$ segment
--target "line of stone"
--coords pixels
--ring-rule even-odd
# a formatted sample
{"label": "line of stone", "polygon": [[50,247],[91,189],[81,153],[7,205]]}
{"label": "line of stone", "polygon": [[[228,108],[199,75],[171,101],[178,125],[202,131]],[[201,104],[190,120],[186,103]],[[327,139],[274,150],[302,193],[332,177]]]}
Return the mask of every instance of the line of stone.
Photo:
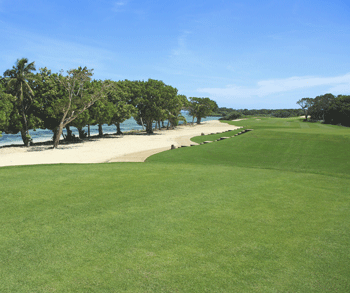
{"label": "line of stone", "polygon": [[[200,144],[201,145],[209,143],[216,141],[220,141],[225,139],[232,138],[239,135],[246,133],[253,130],[254,129],[246,129],[232,136],[224,136],[219,138],[219,139],[212,141],[205,141],[201,143]],[[223,132],[211,133],[207,135],[209,135],[220,134],[232,131],[233,130],[228,130]],[[171,149],[176,149],[177,147],[175,145],[171,145]],[[183,147],[189,147],[187,146],[189,145],[182,145],[178,148]],[[195,146],[199,144],[190,144],[189,146]],[[202,133],[200,134],[203,136],[206,134]],[[244,127],[239,127],[242,128]]]}

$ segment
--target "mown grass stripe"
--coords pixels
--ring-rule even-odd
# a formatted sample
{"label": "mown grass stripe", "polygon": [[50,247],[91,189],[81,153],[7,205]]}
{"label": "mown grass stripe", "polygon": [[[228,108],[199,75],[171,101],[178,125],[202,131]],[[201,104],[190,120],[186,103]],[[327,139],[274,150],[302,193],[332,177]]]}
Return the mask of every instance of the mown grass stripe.
{"label": "mown grass stripe", "polygon": [[310,128],[310,125],[308,123],[304,123],[302,122],[298,124],[301,126],[299,127],[303,129]]}

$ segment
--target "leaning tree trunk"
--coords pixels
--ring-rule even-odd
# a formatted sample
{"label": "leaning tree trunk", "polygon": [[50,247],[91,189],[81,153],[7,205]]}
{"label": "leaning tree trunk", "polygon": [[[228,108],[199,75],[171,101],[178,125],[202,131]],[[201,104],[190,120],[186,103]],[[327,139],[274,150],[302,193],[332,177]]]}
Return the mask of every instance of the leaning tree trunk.
{"label": "leaning tree trunk", "polygon": [[118,122],[116,123],[115,124],[117,129],[117,133],[115,134],[119,135],[122,135],[123,133],[120,128],[120,123]]}
{"label": "leaning tree trunk", "polygon": [[59,143],[59,141],[63,131],[63,123],[60,123],[59,127],[56,128],[57,133],[56,131],[54,138],[54,143],[53,148],[57,148]]}
{"label": "leaning tree trunk", "polygon": [[142,130],[144,130],[144,125],[142,117],[140,117],[141,124],[142,126]]}

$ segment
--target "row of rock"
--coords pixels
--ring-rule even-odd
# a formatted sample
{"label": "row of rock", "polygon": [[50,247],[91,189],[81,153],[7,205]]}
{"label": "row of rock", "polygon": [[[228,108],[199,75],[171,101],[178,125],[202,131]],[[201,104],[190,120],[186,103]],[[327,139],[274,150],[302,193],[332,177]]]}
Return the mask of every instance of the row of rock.
{"label": "row of rock", "polygon": [[[242,134],[254,130],[252,129],[246,129],[232,136],[225,136],[218,138],[220,139],[214,140],[214,141],[218,141],[234,137]],[[212,134],[210,135],[219,134],[232,131],[233,130],[226,130],[228,131],[214,133],[210,133]],[[201,143],[200,144],[200,145],[209,143],[214,142],[212,141],[205,141]],[[177,148],[173,145],[171,145],[171,149],[175,149]],[[187,147],[189,146],[187,145],[183,145],[180,147]],[[191,144],[192,145],[188,145],[190,146],[194,146],[198,144]],[[201,135],[205,135],[203,132]],[[239,127],[242,128],[244,127]]]}
{"label": "row of rock", "polygon": [[[234,137],[242,134],[253,130],[254,129],[246,129],[244,130],[243,130],[240,132],[232,136],[227,137],[227,136],[221,137],[218,139],[214,141],[218,141]],[[214,142],[212,141],[205,141],[199,144],[204,144]],[[241,128],[243,128],[242,126]]]}

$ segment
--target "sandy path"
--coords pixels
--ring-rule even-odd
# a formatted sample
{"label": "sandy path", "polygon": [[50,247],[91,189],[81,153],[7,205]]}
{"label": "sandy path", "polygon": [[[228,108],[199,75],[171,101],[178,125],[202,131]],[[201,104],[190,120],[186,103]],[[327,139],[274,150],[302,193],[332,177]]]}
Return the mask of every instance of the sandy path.
{"label": "sandy path", "polygon": [[215,120],[203,122],[201,125],[189,126],[180,126],[173,130],[167,130],[157,131],[152,135],[131,135],[117,136],[111,135],[109,138],[95,139],[81,143],[66,145],[62,145],[57,149],[52,149],[51,146],[33,146],[29,148],[21,147],[6,147],[0,148],[0,166],[28,165],[37,164],[76,163],[91,163],[114,162],[142,162],[149,156],[156,153],[170,149],[172,144],[178,147],[182,145],[189,145],[194,143],[190,141],[191,137],[198,136],[202,133],[207,134],[237,129],[238,127]]}

